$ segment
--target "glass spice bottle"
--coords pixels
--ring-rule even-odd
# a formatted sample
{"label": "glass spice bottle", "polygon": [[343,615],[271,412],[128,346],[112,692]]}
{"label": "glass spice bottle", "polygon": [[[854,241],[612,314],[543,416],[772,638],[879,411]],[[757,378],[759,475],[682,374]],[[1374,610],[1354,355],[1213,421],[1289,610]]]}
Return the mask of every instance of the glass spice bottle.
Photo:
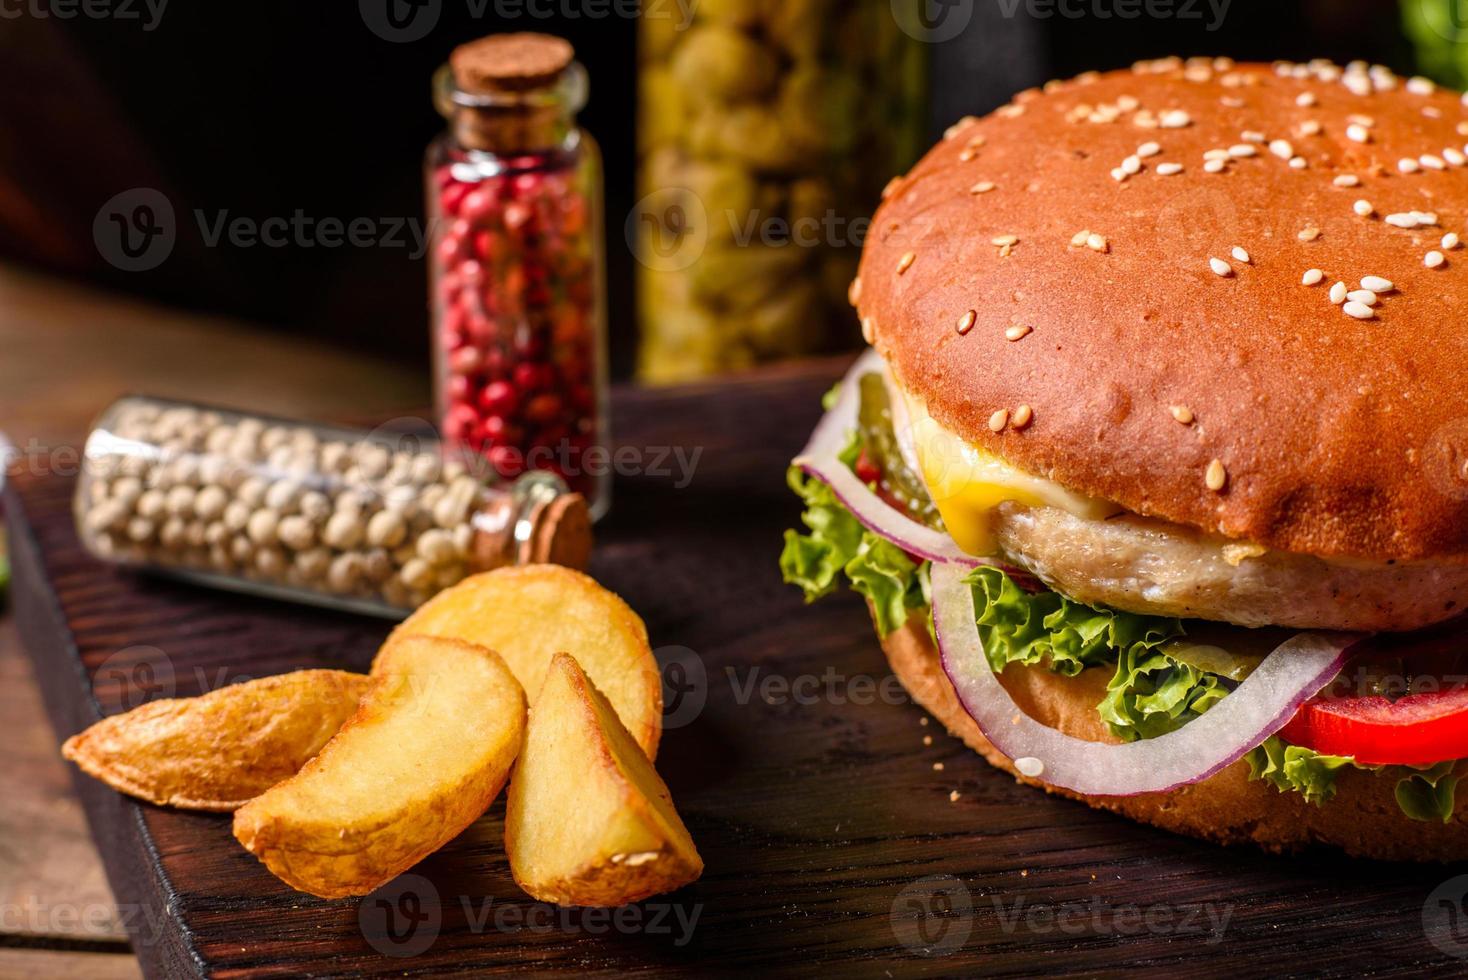
{"label": "glass spice bottle", "polygon": [[594,141],[575,121],[587,98],[588,78],[567,41],[540,34],[497,34],[457,48],[435,78],[436,104],[450,126],[428,149],[426,163],[428,208],[436,236],[430,263],[436,391],[442,434],[449,445],[479,452],[507,479],[530,469],[554,472],[587,497],[594,518],[608,507],[604,243],[602,239],[603,181],[600,153]]}
{"label": "glass spice bottle", "polygon": [[585,500],[550,472],[529,472],[512,483],[499,478],[477,453],[448,453],[437,440],[387,428],[370,431],[276,419],[154,398],[127,397],[114,404],[97,421],[87,441],[74,502],[75,523],[82,543],[97,558],[233,590],[393,617],[404,616],[439,591],[475,573],[509,565],[546,562],[582,568],[590,555],[590,520]]}

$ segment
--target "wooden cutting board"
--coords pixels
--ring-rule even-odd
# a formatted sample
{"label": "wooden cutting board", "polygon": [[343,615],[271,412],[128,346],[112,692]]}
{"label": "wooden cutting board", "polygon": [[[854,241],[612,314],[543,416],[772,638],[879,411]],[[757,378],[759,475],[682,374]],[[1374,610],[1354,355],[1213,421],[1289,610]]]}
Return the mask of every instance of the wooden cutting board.
{"label": "wooden cutting board", "polygon": [[[601,526],[593,572],[645,616],[669,683],[669,728],[657,763],[708,864],[701,882],[622,912],[562,911],[530,901],[512,884],[502,846],[502,802],[447,848],[368,901],[323,901],[290,891],[233,841],[229,819],[143,806],[79,774],[75,781],[138,955],[151,976],[520,974],[529,970],[700,975],[746,972],[880,976],[1144,973],[1267,975],[1439,974],[1468,968],[1468,928],[1457,921],[1468,882],[1455,869],[1351,862],[1327,852],[1285,859],[1178,838],[1019,786],[946,735],[890,681],[861,602],[846,594],[806,608],[776,569],[783,529],[794,524],[800,507],[784,486],[784,469],[819,415],[818,397],[840,373],[840,363],[822,362],[671,392],[617,391],[616,436],[653,471],[619,477],[612,516]],[[15,610],[59,740],[150,691],[191,695],[233,680],[311,667],[364,670],[391,624],[136,576],[101,566],[80,550],[70,519],[71,478],[21,477],[5,493],[15,569]],[[672,449],[698,461],[685,486]]]}

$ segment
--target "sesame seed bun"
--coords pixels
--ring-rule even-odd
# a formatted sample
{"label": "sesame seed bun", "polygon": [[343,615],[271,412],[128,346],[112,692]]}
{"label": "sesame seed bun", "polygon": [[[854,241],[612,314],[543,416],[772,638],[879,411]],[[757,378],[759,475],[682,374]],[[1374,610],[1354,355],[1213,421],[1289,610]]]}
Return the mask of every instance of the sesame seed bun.
{"label": "sesame seed bun", "polygon": [[[1241,761],[1202,782],[1170,792],[1129,797],[1086,797],[1019,774],[1010,760],[991,745],[961,705],[941,665],[938,652],[923,625],[911,620],[882,643],[893,671],[915,700],[986,760],[1022,782],[1168,831],[1225,844],[1254,843],[1272,852],[1291,852],[1315,845],[1336,846],[1354,857],[1425,862],[1448,862],[1468,859],[1468,794],[1460,794],[1452,823],[1413,821],[1403,815],[1394,799],[1395,780],[1348,767],[1337,774],[1337,796],[1322,807],[1310,804],[1298,793],[1281,793],[1266,781],[1250,781],[1248,763]],[[1068,735],[1092,741],[1115,742],[1095,709],[1104,696],[1111,671],[1094,667],[1071,679],[1041,668],[1012,664],[1001,677],[1019,707],[1037,720]],[[951,765],[945,776],[956,775]]]}
{"label": "sesame seed bun", "polygon": [[[1027,471],[1142,514],[1287,552],[1370,560],[1468,559],[1468,251],[1441,241],[1449,233],[1468,235],[1468,112],[1458,95],[1361,67],[1248,65],[1172,60],[1046,85],[985,119],[963,121],[906,176],[893,182],[874,220],[853,292],[867,337],[939,421],[972,443]],[[1394,288],[1332,302],[1332,285],[1354,293],[1373,277],[1388,279]]]}

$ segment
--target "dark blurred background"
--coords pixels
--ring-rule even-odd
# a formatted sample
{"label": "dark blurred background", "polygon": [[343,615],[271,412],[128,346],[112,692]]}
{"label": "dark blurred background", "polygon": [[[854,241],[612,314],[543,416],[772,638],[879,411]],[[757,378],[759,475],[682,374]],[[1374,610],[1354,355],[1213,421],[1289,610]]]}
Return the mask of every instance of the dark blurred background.
{"label": "dark blurred background", "polygon": [[[592,19],[598,3],[540,3],[579,16],[499,16],[519,5],[442,0],[436,25],[419,41],[388,42],[366,26],[368,0],[357,9],[271,2],[229,5],[169,3],[158,16],[141,1],[114,1],[115,16],[97,20],[56,2],[36,9],[10,0],[0,4],[0,258],[200,311],[226,314],[427,366],[426,272],[407,235],[399,248],[207,247],[193,226],[193,209],[260,219],[302,212],[312,218],[420,219],[423,211],[421,153],[443,123],[431,106],[429,79],[454,45],[492,31],[540,29],[571,38],[592,77],[592,99],[581,119],[605,147],[614,369],[625,377],[634,343],[632,256],[620,230],[633,201],[636,20],[613,15]],[[1225,54],[1241,59],[1362,58],[1414,72],[1414,51],[1402,32],[1403,13],[1392,0],[1233,0],[1219,23],[1219,0],[1176,0],[1171,18],[1032,16],[1004,16],[1015,0],[974,0],[972,18],[959,38],[933,46],[930,128],[935,131],[965,112],[987,112],[1020,88],[1092,68],[1109,68],[1160,55]],[[110,196],[133,187],[156,187],[174,202],[181,231],[174,255],[151,272],[122,273],[102,260],[93,244],[92,221]],[[1068,11],[1092,10],[1090,2],[1071,0]]]}

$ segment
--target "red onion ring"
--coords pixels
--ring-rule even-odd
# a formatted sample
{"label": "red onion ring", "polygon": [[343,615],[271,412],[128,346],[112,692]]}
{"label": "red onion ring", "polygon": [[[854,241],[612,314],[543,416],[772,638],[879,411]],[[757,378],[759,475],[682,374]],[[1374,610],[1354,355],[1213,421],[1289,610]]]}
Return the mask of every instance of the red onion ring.
{"label": "red onion ring", "polygon": [[970,570],[957,564],[933,564],[931,573],[934,622],[944,669],[965,708],[988,740],[1026,775],[1056,787],[1091,796],[1126,796],[1165,791],[1206,779],[1235,762],[1282,728],[1305,701],[1320,691],[1340,672],[1359,634],[1301,633],[1279,647],[1234,691],[1185,727],[1160,737],[1117,745],[1081,740],[1045,726],[1022,712],[994,674],[979,637],[972,589],[963,580]]}
{"label": "red onion ring", "polygon": [[923,525],[900,513],[874,493],[838,457],[857,426],[860,397],[859,379],[868,372],[886,372],[885,364],[876,352],[870,350],[859,358],[840,383],[837,402],[818,424],[804,450],[792,463],[828,485],[839,500],[868,530],[917,557],[934,562],[948,562],[971,568],[985,561],[963,553],[948,535]]}

